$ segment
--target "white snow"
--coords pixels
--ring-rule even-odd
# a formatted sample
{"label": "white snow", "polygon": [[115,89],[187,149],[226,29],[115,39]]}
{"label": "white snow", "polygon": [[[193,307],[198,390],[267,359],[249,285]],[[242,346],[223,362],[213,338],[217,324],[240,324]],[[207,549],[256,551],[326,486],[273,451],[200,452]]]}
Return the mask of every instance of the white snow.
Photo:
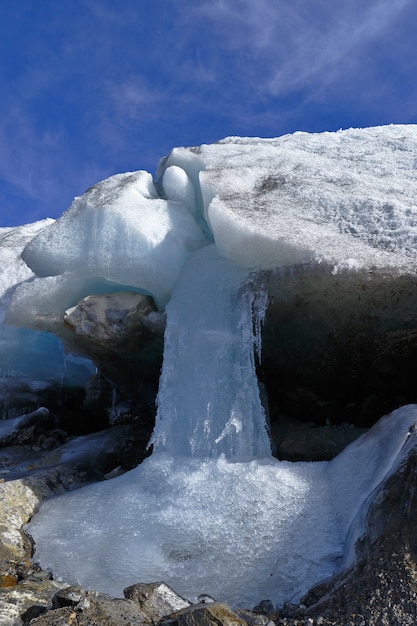
{"label": "white snow", "polygon": [[261,268],[325,260],[338,263],[353,259],[365,266],[412,268],[416,260],[417,222],[417,125],[394,126],[346,130],[335,133],[310,134],[301,132],[273,139],[243,138],[230,137],[215,144],[201,146],[197,149],[175,149],[167,161],[170,166],[177,164],[187,167],[187,161],[197,152],[196,161],[205,163],[199,174],[202,195],[205,199],[204,213],[220,253],[245,267]]}
{"label": "white snow", "polygon": [[168,303],[166,348],[160,389],[158,419],[154,434],[155,453],[136,470],[106,483],[98,484],[46,503],[30,525],[42,565],[69,579],[76,577],[87,587],[118,594],[129,584],[163,579],[184,595],[195,596],[204,592],[234,605],[251,605],[268,596],[273,602],[296,601],[305,590],[353,559],[355,538],[360,536],[367,504],[374,489],[400,462],[417,416],[416,407],[405,407],[384,420],[330,463],[280,463],[270,457],[253,360],[254,337],[251,310],[257,310],[258,329],[265,303],[261,294],[251,296],[246,284],[250,271],[302,264],[329,264],[336,276],[341,270],[415,275],[417,223],[417,126],[409,125],[317,134],[298,133],[276,139],[232,138],[196,148],[177,148],[159,164],[156,185],[144,171],[111,177],[76,200],[60,220],[46,227],[27,244],[22,257],[37,276],[19,286],[8,305],[8,316],[30,327],[61,313],[86,294],[124,286],[152,294],[161,309]]}

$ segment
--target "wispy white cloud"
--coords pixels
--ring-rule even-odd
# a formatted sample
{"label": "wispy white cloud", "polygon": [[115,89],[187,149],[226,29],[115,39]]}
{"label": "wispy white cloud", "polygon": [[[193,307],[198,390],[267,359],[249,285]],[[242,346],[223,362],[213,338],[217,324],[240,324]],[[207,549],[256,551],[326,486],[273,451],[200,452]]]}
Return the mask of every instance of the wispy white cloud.
{"label": "wispy white cloud", "polygon": [[22,219],[21,210],[25,215],[24,221],[33,221],[48,216],[57,216],[68,207],[74,195],[81,193],[94,182],[103,177],[103,170],[93,162],[80,163],[68,150],[67,145],[68,139],[64,131],[55,131],[47,126],[39,127],[28,109],[17,104],[7,115],[3,115],[0,122],[0,179],[3,185],[6,184],[12,197],[18,198],[15,209],[0,206],[0,216],[5,210],[9,212],[8,221],[12,223],[21,223]]}
{"label": "wispy white cloud", "polygon": [[166,93],[149,85],[144,77],[139,74],[132,76],[124,76],[121,80],[112,82],[106,81],[106,89],[109,109],[121,124],[138,121],[145,122],[153,119],[160,114],[159,108],[161,104],[165,104]]}
{"label": "wispy white cloud", "polygon": [[211,23],[211,27],[219,36],[218,45],[224,49],[233,51],[238,62],[243,76],[259,77],[259,81],[253,80],[253,86],[261,95],[284,96],[301,89],[321,90],[343,76],[346,81],[346,72],[357,70],[358,65],[363,64],[363,52],[372,42],[383,37],[395,28],[395,23],[413,4],[413,0],[376,0],[365,3],[361,0],[334,2],[330,0],[318,0],[314,2],[294,0],[290,3],[283,0],[259,0],[255,3],[251,0],[204,0],[196,5],[191,13]]}
{"label": "wispy white cloud", "polygon": [[381,0],[372,4],[365,4],[365,10],[337,14],[320,28],[304,28],[302,40],[298,36],[294,54],[282,60],[280,67],[275,70],[268,85],[274,95],[279,95],[292,90],[306,87],[321,90],[335,81],[349,79],[349,73],[357,69],[359,64],[364,70],[365,66],[363,55],[366,49],[374,40],[383,36],[392,27],[395,20],[410,3],[410,0],[401,0],[396,3]]}

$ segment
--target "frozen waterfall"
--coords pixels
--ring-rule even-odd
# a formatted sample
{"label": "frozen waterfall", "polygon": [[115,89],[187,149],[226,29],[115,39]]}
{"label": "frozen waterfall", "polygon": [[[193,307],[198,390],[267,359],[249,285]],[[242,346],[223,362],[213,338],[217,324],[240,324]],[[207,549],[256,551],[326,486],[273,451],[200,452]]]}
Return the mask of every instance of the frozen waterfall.
{"label": "frozen waterfall", "polygon": [[174,455],[189,457],[216,458],[223,454],[229,459],[245,460],[270,456],[270,443],[266,428],[264,411],[261,404],[255,368],[254,349],[259,341],[260,325],[265,313],[267,299],[265,291],[254,293],[249,285],[243,286],[248,273],[219,255],[214,244],[201,249],[192,256],[180,276],[172,297],[167,307],[167,327],[165,335],[164,362],[161,376],[157,420],[152,440],[155,452],[162,450]]}
{"label": "frozen waterfall", "polygon": [[[118,478],[90,486],[46,502],[28,527],[36,542],[36,558],[57,575],[90,588],[118,595],[131,583],[163,580],[192,600],[205,592],[236,607],[252,606],[265,597],[279,604],[297,600],[313,585],[353,560],[355,540],[361,535],[366,508],[375,489],[398,466],[417,420],[416,406],[403,407],[380,422],[330,462],[304,463],[279,462],[272,457],[256,375],[254,351],[260,347],[260,326],[266,305],[266,293],[250,286],[251,272],[297,267],[326,266],[336,282],[343,273],[371,280],[374,275],[414,278],[416,255],[416,176],[417,128],[399,126],[310,135],[300,133],[275,139],[229,138],[211,146],[175,149],[160,164],[156,186],[144,172],[110,178],[77,199],[62,219],[40,232],[25,248],[23,258],[38,276],[16,288],[8,313],[30,328],[37,307],[58,319],[69,302],[109,284],[151,293],[161,310],[166,304],[167,326],[152,455],[142,465]],[[94,245],[87,238],[93,231]]]}

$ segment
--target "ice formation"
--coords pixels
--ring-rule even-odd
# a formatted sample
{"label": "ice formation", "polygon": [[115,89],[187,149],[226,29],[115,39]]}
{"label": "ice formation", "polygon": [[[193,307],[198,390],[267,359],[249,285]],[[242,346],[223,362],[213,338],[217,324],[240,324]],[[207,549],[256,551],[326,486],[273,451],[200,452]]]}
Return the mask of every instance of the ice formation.
{"label": "ice formation", "polygon": [[396,468],[409,436],[409,429],[417,423],[417,407],[409,406],[382,420],[374,432],[356,441],[332,462],[312,463],[279,462],[271,458],[241,462],[230,462],[223,455],[216,459],[192,459],[158,452],[134,470],[110,482],[96,484],[46,503],[28,528],[37,541],[39,559],[62,577],[105,592],[122,595],[123,588],[140,580],[144,582],[163,580],[194,602],[200,593],[206,593],[235,607],[250,607],[266,597],[278,604],[288,601],[297,601],[312,585],[352,562],[354,542],[363,532],[363,520],[369,494]]}
{"label": "ice formation", "polygon": [[[57,276],[68,274],[99,281],[108,281],[117,285],[128,285],[151,295],[162,308],[166,304],[183,263],[191,251],[204,245],[205,237],[184,204],[178,201],[163,200],[157,196],[150,174],[140,171],[138,172],[114,176],[88,190],[83,196],[75,199],[71,207],[59,220],[40,232],[25,248],[23,258],[38,276]],[[60,288],[56,285],[51,286],[52,290]]]}
{"label": "ice formation", "polygon": [[13,418],[15,410],[7,408],[9,398],[19,389],[20,394],[23,388],[27,396],[27,405],[21,407],[21,411],[34,409],[32,394],[52,383],[59,385],[66,383],[84,385],[91,375],[92,365],[86,360],[64,354],[59,340],[51,334],[39,330],[33,323],[30,329],[23,326],[18,327],[4,323],[6,316],[13,325],[14,320],[9,310],[12,295],[19,285],[29,285],[37,278],[21,258],[21,254],[25,246],[41,231],[52,224],[54,220],[46,219],[39,222],[20,227],[0,229],[0,399],[0,407],[4,407],[3,416]]}
{"label": "ice formation", "polygon": [[254,294],[250,287],[243,287],[246,273],[225,258],[219,256],[214,245],[210,245],[195,253],[179,277],[174,293],[167,307],[168,322],[165,337],[164,360],[161,377],[157,421],[152,440],[155,450],[162,450],[176,456],[211,458],[224,454],[229,458],[240,460],[269,456],[271,451],[265,421],[265,415],[260,399],[255,369],[254,352],[253,317],[260,325],[266,306],[266,293]]}
{"label": "ice formation", "polygon": [[327,265],[335,276],[341,271],[370,276],[376,272],[397,276],[414,275],[417,227],[416,178],[417,126],[395,126],[313,135],[298,133],[276,139],[229,138],[213,145],[175,149],[160,164],[155,185],[147,173],[119,175],[99,184],[76,201],[61,219],[41,229],[26,245],[22,257],[33,272],[7,298],[6,319],[30,328],[46,327],[87,294],[127,288],[151,294],[161,310],[167,304],[168,323],[153,455],[138,468],[117,479],[89,487],[46,503],[30,525],[42,565],[69,579],[77,578],[87,587],[118,594],[131,582],[163,579],[191,599],[204,592],[235,605],[252,604],[268,596],[276,603],[298,599],[305,590],[350,560],[371,493],[398,465],[417,417],[416,407],[405,407],[382,421],[367,435],[353,443],[331,463],[282,463],[271,458],[254,366],[253,347],[259,343],[259,326],[266,303],[263,293],[250,294],[252,272],[287,267]]}

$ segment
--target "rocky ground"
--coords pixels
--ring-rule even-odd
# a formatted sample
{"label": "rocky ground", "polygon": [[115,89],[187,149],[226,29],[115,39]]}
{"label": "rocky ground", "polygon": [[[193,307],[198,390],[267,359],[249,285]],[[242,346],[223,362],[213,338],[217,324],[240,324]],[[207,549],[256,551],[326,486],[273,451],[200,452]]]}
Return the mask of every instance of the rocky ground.
{"label": "rocky ground", "polygon": [[[367,519],[367,534],[358,547],[358,561],[355,567],[314,588],[296,605],[273,606],[269,600],[261,598],[258,606],[235,611],[211,598],[203,597],[198,604],[191,604],[161,582],[150,585],[137,584],[125,590],[125,598],[112,598],[53,578],[53,574],[32,563],[33,544],[23,528],[44,499],[95,480],[104,480],[128,470],[140,461],[146,453],[147,429],[137,424],[119,424],[110,429],[77,437],[52,428],[47,411],[43,409],[29,416],[11,433],[4,434],[0,456],[0,626],[76,626],[154,624],[165,626],[205,625],[314,626],[382,626],[409,625],[417,623],[417,528],[415,522],[417,511],[417,449],[413,449],[398,471],[376,494]],[[290,440],[292,450],[298,438],[305,448],[304,438],[299,436],[297,424],[287,424],[284,440]]]}

